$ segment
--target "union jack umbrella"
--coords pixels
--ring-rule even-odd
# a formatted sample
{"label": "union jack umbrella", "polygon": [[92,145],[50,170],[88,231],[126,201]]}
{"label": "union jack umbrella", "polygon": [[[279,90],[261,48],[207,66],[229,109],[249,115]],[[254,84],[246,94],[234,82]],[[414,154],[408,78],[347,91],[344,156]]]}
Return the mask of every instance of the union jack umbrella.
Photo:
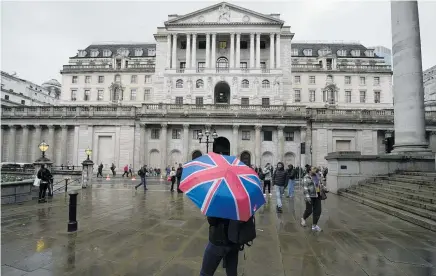
{"label": "union jack umbrella", "polygon": [[223,218],[242,221],[246,221],[266,202],[262,192],[260,179],[254,170],[247,166],[237,158],[233,156],[222,155],[214,153],[209,153],[193,160],[185,164],[183,168],[182,176],[179,188],[190,198],[203,214],[207,216]]}

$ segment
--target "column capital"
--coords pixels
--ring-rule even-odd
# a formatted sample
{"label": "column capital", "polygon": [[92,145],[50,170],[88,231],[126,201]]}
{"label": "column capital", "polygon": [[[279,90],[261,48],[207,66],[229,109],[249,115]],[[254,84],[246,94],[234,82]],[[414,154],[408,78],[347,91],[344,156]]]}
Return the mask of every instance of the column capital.
{"label": "column capital", "polygon": [[237,32],[230,32],[230,35],[233,37],[236,33]]}
{"label": "column capital", "polygon": [[56,128],[55,127],[53,124],[49,124],[47,125],[46,125],[49,130],[52,129]]}
{"label": "column capital", "polygon": [[279,38],[281,34],[282,33],[276,33],[276,36]]}
{"label": "column capital", "polygon": [[211,37],[216,37],[217,33],[215,32],[211,33],[209,33],[213,36]]}
{"label": "column capital", "polygon": [[278,125],[277,128],[279,131],[283,131],[285,127],[285,125]]}
{"label": "column capital", "polygon": [[10,124],[7,126],[11,129],[15,129],[14,130],[16,129],[15,125],[11,124]]}
{"label": "column capital", "polygon": [[240,126],[237,124],[233,124],[233,130],[235,130],[239,129]]}
{"label": "column capital", "polygon": [[277,34],[275,33],[270,33],[270,37],[274,38],[273,37]]}
{"label": "column capital", "polygon": [[211,124],[205,124],[206,129],[209,129],[213,126]]}
{"label": "column capital", "polygon": [[178,33],[177,32],[174,32],[170,34],[174,36],[172,37],[177,37],[178,35]]}
{"label": "column capital", "polygon": [[187,38],[188,37],[191,36],[191,33],[187,32],[189,33],[186,33]]}
{"label": "column capital", "polygon": [[195,37],[197,36],[197,33],[192,33],[192,36]]}
{"label": "column capital", "polygon": [[28,125],[21,125],[21,128],[24,129],[29,129],[30,126]]}
{"label": "column capital", "polygon": [[146,128],[147,124],[145,123],[140,123],[140,125],[139,123],[140,127]]}
{"label": "column capital", "polygon": [[206,37],[209,37],[211,34],[211,32],[207,32],[206,34],[205,32]]}
{"label": "column capital", "polygon": [[263,33],[260,32],[256,32],[256,35],[259,36]]}
{"label": "column capital", "polygon": [[262,129],[262,125],[260,124],[256,124],[255,127],[256,130],[261,130]]}
{"label": "column capital", "polygon": [[166,123],[162,123],[161,126],[161,128],[166,129],[168,126],[168,124]]}
{"label": "column capital", "polygon": [[241,32],[236,32],[236,34],[235,32],[236,36],[241,36]]}
{"label": "column capital", "polygon": [[253,32],[249,34],[251,35],[249,36],[254,37],[255,33],[254,34]]}
{"label": "column capital", "polygon": [[189,129],[189,126],[191,125],[187,124],[183,124],[183,128],[185,129]]}
{"label": "column capital", "polygon": [[67,129],[68,127],[68,125],[60,125],[61,129],[64,130],[62,129]]}

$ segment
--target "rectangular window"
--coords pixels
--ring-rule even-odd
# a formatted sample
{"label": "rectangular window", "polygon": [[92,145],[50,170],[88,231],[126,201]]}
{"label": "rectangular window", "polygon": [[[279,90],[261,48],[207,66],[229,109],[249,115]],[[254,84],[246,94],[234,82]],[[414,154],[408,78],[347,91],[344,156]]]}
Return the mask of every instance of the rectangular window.
{"label": "rectangular window", "polygon": [[240,41],[240,49],[248,49],[248,41]]}
{"label": "rectangular window", "polygon": [[351,103],[351,91],[345,91],[345,97],[346,103]]}
{"label": "rectangular window", "polygon": [[245,97],[241,98],[241,106],[246,107],[250,106],[249,105],[249,99],[248,97]]}
{"label": "rectangular window", "polygon": [[144,100],[149,100],[151,92],[151,89],[146,88],[145,90],[144,88]]}
{"label": "rectangular window", "polygon": [[84,101],[89,101],[90,99],[90,90],[85,90],[84,93]]}
{"label": "rectangular window", "polygon": [[262,107],[269,107],[270,105],[270,99],[268,98],[262,98]]}
{"label": "rectangular window", "polygon": [[260,68],[262,69],[266,69],[266,62],[260,62]]}
{"label": "rectangular window", "polygon": [[219,49],[226,49],[227,47],[227,41],[219,41]]}
{"label": "rectangular window", "polygon": [[77,97],[77,90],[71,90],[71,99],[72,101],[76,101]]}
{"label": "rectangular window", "polygon": [[21,100],[21,104],[24,105],[25,105],[25,100]]}
{"label": "rectangular window", "polygon": [[244,131],[246,130],[242,131],[242,140],[250,140],[251,138],[251,132],[249,131]]}
{"label": "rectangular window", "polygon": [[146,75],[145,78],[145,83],[147,83],[147,84],[151,83],[151,76],[150,75]]}
{"label": "rectangular window", "polygon": [[104,83],[104,76],[98,76],[98,83]]}
{"label": "rectangular window", "polygon": [[379,91],[374,91],[374,103],[380,103],[381,101],[381,92]]}
{"label": "rectangular window", "polygon": [[78,81],[78,76],[72,76],[72,83],[77,83]]}
{"label": "rectangular window", "polygon": [[285,141],[294,141],[294,132],[286,132],[284,133]]}
{"label": "rectangular window", "polygon": [[309,101],[311,102],[315,102],[316,99],[315,98],[316,90],[309,90],[309,97],[310,95]]}
{"label": "rectangular window", "polygon": [[247,69],[248,67],[247,62],[240,62],[240,68],[243,69]]}
{"label": "rectangular window", "polygon": [[102,101],[104,96],[104,90],[100,89],[98,91],[98,96],[97,100],[100,101]]}
{"label": "rectangular window", "polygon": [[5,99],[8,100],[9,100],[9,95],[5,95]]}
{"label": "rectangular window", "polygon": [[202,73],[200,72],[204,72],[205,66],[205,62],[198,62],[197,72]]}
{"label": "rectangular window", "polygon": [[183,97],[176,97],[175,100],[175,104],[179,105],[183,105]]}
{"label": "rectangular window", "polygon": [[181,139],[181,129],[172,129],[172,139]]}
{"label": "rectangular window", "polygon": [[206,49],[206,41],[199,41],[198,44],[198,49]]}
{"label": "rectangular window", "polygon": [[365,103],[366,101],[366,91],[360,91],[360,103]]}
{"label": "rectangular window", "polygon": [[329,75],[327,77],[327,81],[326,79],[327,83],[332,83],[333,81],[333,76]]}
{"label": "rectangular window", "polygon": [[294,90],[294,102],[301,102],[301,90]]}
{"label": "rectangular window", "polygon": [[266,49],[266,42],[264,41],[260,41],[260,49]]}
{"label": "rectangular window", "polygon": [[131,89],[131,93],[130,98],[131,101],[135,101],[137,96],[137,90],[135,89]]}
{"label": "rectangular window", "polygon": [[314,76],[309,76],[309,84],[316,84],[316,77]]}
{"label": "rectangular window", "polygon": [[272,141],[272,131],[263,131],[263,141]]}
{"label": "rectangular window", "polygon": [[91,76],[85,76],[85,83],[91,83]]}
{"label": "rectangular window", "polygon": [[378,86],[379,84],[380,86],[380,77],[374,77],[374,85]]}
{"label": "rectangular window", "polygon": [[366,83],[366,78],[364,77],[360,77],[360,85],[365,85]]}
{"label": "rectangular window", "polygon": [[152,129],[151,130],[151,139],[157,140],[155,139],[160,139],[160,129],[156,128]]}
{"label": "rectangular window", "polygon": [[121,82],[121,76],[120,75],[116,75],[115,78],[115,82]]}
{"label": "rectangular window", "polygon": [[345,76],[345,84],[347,85],[351,84],[351,76]]}
{"label": "rectangular window", "polygon": [[294,83],[296,84],[300,84],[301,82],[301,77],[299,76],[294,76]]}
{"label": "rectangular window", "polygon": [[186,49],[187,42],[185,41],[180,41],[180,49]]}
{"label": "rectangular window", "polygon": [[193,130],[193,137],[191,137],[195,140],[198,140],[199,139],[199,135],[197,134],[201,133],[201,130]]}
{"label": "rectangular window", "polygon": [[137,75],[132,75],[131,78],[131,83],[137,83]]}
{"label": "rectangular window", "polygon": [[203,105],[203,97],[196,97],[195,102],[197,106],[202,107]]}

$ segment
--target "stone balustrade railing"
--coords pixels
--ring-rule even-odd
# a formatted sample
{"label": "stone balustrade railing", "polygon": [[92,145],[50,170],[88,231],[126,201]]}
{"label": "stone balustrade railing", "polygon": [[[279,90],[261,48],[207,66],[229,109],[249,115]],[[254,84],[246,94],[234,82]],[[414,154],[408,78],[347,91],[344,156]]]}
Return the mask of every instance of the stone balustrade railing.
{"label": "stone balustrade railing", "polygon": [[[47,106],[25,107],[2,107],[2,114],[2,119],[11,118],[47,117],[58,118],[95,117],[127,117],[131,118],[145,116],[149,117],[156,116],[184,116],[188,117],[207,116],[232,117],[269,116],[301,118],[311,119],[315,121],[339,119],[349,121],[370,121],[393,122],[394,117],[394,113],[393,109],[374,109],[370,110],[360,109],[316,108],[308,108],[303,106],[287,105],[272,105],[268,106],[256,105],[227,105],[213,104],[209,105],[181,104],[161,104],[142,104],[142,106],[64,106]],[[425,114],[427,124],[436,125],[436,111],[426,111]]]}
{"label": "stone balustrade railing", "polygon": [[124,71],[147,72],[155,72],[155,65],[153,64],[130,64],[125,68],[114,68],[111,64],[107,64],[105,65],[64,65],[62,70],[61,73],[87,72],[101,72]]}
{"label": "stone balustrade railing", "polygon": [[368,72],[366,71],[373,72],[392,72],[392,69],[390,65],[351,65],[339,64],[335,67],[327,67],[326,69],[321,66],[323,65],[317,64],[293,64],[292,66],[292,70],[296,72],[305,71],[363,71]]}

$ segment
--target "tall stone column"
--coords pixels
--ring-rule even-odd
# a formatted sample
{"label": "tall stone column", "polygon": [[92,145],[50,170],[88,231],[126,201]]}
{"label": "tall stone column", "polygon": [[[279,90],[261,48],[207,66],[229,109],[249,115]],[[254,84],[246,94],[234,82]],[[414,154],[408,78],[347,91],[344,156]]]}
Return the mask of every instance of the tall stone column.
{"label": "tall stone column", "polygon": [[305,154],[306,164],[312,165],[312,133],[313,131],[312,126],[312,122],[308,121],[307,124],[305,140]]}
{"label": "tall stone column", "polygon": [[61,125],[61,164],[65,164],[64,165],[68,164],[67,155],[67,146],[68,126],[66,125]]}
{"label": "tall stone column", "polygon": [[238,154],[238,141],[239,125],[235,124],[233,126],[233,138],[232,145],[233,143],[232,150],[232,155],[237,156]]}
{"label": "tall stone column", "polygon": [[262,125],[258,125],[260,124],[256,125],[255,126],[255,151],[256,165],[257,167],[261,166],[261,133]]}
{"label": "tall stone column", "polygon": [[403,154],[406,153],[426,153],[431,154],[426,141],[425,132],[424,91],[423,82],[420,30],[417,1],[391,1],[391,15],[392,37],[393,72],[394,116],[395,142],[393,153]]}
{"label": "tall stone column", "polygon": [[149,154],[148,149],[148,144],[149,138],[147,126],[146,124],[141,124],[141,132],[143,136],[143,141],[142,146],[143,144],[143,150],[142,148],[143,155],[142,164],[145,165],[149,165],[149,161],[148,158]]}
{"label": "tall stone column", "polygon": [[142,123],[140,123],[137,125],[139,129],[139,144],[138,148],[139,152],[139,160],[138,162],[140,167],[141,167],[146,164],[145,161],[145,155],[146,151],[145,150],[146,146],[145,139],[145,127],[146,125]]}
{"label": "tall stone column", "polygon": [[211,67],[214,68],[216,67],[216,33],[213,33],[212,36],[212,45],[211,49],[212,47],[211,54]]}
{"label": "tall stone column", "polygon": [[281,66],[281,57],[280,42],[281,44],[280,39],[280,35],[279,32],[276,36],[276,45],[275,43],[276,49],[276,68],[280,68]]}
{"label": "tall stone column", "polygon": [[274,43],[274,38],[275,34],[273,33],[271,33],[270,36],[270,66],[269,64],[270,69],[274,69],[275,68],[274,53],[275,44]]}
{"label": "tall stone column", "polygon": [[210,34],[208,33],[206,33],[206,61],[205,65],[208,70],[210,67]]}
{"label": "tall stone column", "polygon": [[[29,162],[29,156],[28,151],[29,145],[28,147],[29,141],[29,126],[27,125],[22,125],[22,129],[23,131],[21,144],[23,148],[22,154],[22,158],[20,158],[20,161],[23,162]],[[34,161],[33,159],[32,163]]]}
{"label": "tall stone column", "polygon": [[260,41],[261,33],[257,33],[256,36],[256,68],[260,69]]}
{"label": "tall stone column", "polygon": [[183,124],[183,158],[184,162],[187,162],[189,159],[189,124]]}
{"label": "tall stone column", "polygon": [[45,154],[48,159],[55,160],[55,148],[54,141],[55,129],[54,125],[47,125],[48,131],[47,143],[49,146],[49,147]]}
{"label": "tall stone column", "polygon": [[16,129],[15,125],[9,125],[9,133],[8,158],[8,162],[15,162],[16,160]]}
{"label": "tall stone column", "polygon": [[230,67],[232,70],[235,66],[234,62],[235,60],[235,33],[230,33]]}
{"label": "tall stone column", "polygon": [[141,133],[142,129],[140,123],[136,122],[134,126],[133,153],[133,167],[136,172],[142,165],[141,163],[142,152]]}
{"label": "tall stone column", "polygon": [[250,68],[254,68],[255,65],[254,60],[254,49],[255,45],[254,47],[255,42],[254,38],[255,34],[254,33],[250,33]]}
{"label": "tall stone column", "polygon": [[167,37],[167,50],[166,63],[166,67],[167,69],[171,68],[171,34],[168,34]]}
{"label": "tall stone column", "polygon": [[191,64],[192,68],[196,70],[197,66],[196,56],[197,42],[197,34],[195,33],[193,34],[192,35],[192,59]]}
{"label": "tall stone column", "polygon": [[301,127],[300,130],[300,148],[299,155],[300,153],[299,163],[296,162],[295,166],[299,166],[302,167],[307,163],[306,161],[306,157],[309,153],[306,151],[306,147],[304,150],[306,152],[303,154],[300,152],[303,150],[301,147],[301,143],[305,142],[306,141],[306,137],[307,129],[306,127]]}
{"label": "tall stone column", "polygon": [[32,155],[32,156],[30,161],[33,162],[37,160],[40,156],[38,155],[42,154],[40,152],[39,145],[42,141],[41,136],[41,126],[39,125],[34,125],[35,129],[32,140],[33,140],[31,149]]}
{"label": "tall stone column", "polygon": [[186,34],[187,39],[186,50],[186,69],[190,69],[191,67],[191,34],[187,33],[189,34]]}
{"label": "tall stone column", "polygon": [[168,125],[165,123],[161,124],[161,126],[162,131],[161,132],[162,136],[161,137],[161,169],[162,171],[165,170],[166,166],[168,165],[167,162],[167,129]]}
{"label": "tall stone column", "polygon": [[240,45],[241,33],[236,33],[236,57],[235,66],[238,70],[240,67]]}
{"label": "tall stone column", "polygon": [[177,67],[177,33],[173,34],[173,38],[172,53],[172,69],[176,69]]}
{"label": "tall stone column", "polygon": [[278,131],[278,161],[279,161],[283,162],[284,144],[284,132],[283,134],[284,127],[283,125],[280,125],[277,127]]}

